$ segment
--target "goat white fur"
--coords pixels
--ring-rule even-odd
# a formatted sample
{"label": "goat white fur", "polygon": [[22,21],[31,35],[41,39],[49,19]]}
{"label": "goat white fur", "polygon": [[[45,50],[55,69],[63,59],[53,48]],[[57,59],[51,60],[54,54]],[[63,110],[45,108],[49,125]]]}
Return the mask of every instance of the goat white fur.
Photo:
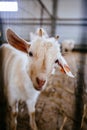
{"label": "goat white fur", "polygon": [[[26,102],[27,104],[28,110],[30,117],[30,124],[33,130],[35,130],[37,129],[35,121],[35,105],[38,97],[42,89],[43,90],[46,86],[47,80],[51,73],[54,67],[54,64],[56,64],[60,66],[63,71],[64,72],[69,76],[73,77],[72,72],[71,74],[70,69],[63,57],[62,57],[57,39],[47,37],[47,33],[45,38],[45,34],[42,29],[39,29],[32,39],[30,43],[29,43],[26,41],[17,36],[12,30],[8,29],[7,32],[7,39],[9,44],[3,44],[0,48],[0,52],[4,53],[3,54],[3,60],[1,65],[0,66],[1,67],[0,69],[3,69],[4,91],[6,96],[8,100],[8,102],[12,109],[12,118],[14,123],[12,123],[12,130],[16,130],[16,126],[17,120],[16,121],[17,115],[14,113],[18,113],[18,102],[21,100]],[[44,33],[44,37],[43,35]]]}

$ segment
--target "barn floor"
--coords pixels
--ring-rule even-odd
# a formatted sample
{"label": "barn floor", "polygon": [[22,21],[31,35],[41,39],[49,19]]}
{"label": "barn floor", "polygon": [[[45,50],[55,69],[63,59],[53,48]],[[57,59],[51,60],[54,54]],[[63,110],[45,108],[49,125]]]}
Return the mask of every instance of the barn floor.
{"label": "barn floor", "polygon": [[[37,125],[39,130],[75,130],[75,126],[76,128],[80,123],[81,125],[81,130],[87,130],[87,79],[87,56],[86,52],[84,55],[83,52],[81,57],[80,54],[81,53],[73,52],[72,53],[68,53],[65,55],[65,59],[66,59],[70,67],[72,72],[75,76],[75,78],[71,78],[60,72],[59,69],[56,72],[55,76],[51,76],[46,89],[44,92],[42,92],[38,99],[36,106],[36,119]],[[18,121],[17,130],[29,130],[30,128],[28,124],[29,120],[29,117],[27,113],[27,108],[25,103],[23,101],[22,105],[20,102],[19,107]],[[78,89],[78,85],[77,85],[80,80],[76,77],[78,77],[78,74],[82,75],[83,73],[80,73],[83,72],[84,72],[84,85],[83,86],[84,88],[80,90],[83,90],[80,96],[78,95],[77,94]],[[80,68],[85,70],[83,70],[78,73],[78,70]],[[77,98],[80,98],[80,101],[78,101],[79,99]],[[84,67],[83,68],[83,63],[84,63]],[[84,60],[85,62],[83,62],[83,58]],[[80,116],[81,114],[81,118],[79,118]],[[81,124],[80,122],[81,120]]]}

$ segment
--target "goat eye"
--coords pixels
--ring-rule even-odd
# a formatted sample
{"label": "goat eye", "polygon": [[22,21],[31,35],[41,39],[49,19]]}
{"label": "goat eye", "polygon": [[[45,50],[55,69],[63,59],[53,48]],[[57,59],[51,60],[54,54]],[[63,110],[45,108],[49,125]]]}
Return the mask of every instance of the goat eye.
{"label": "goat eye", "polygon": [[32,58],[33,54],[30,50],[29,55],[30,56],[31,56]]}
{"label": "goat eye", "polygon": [[54,63],[58,63],[58,59],[54,61],[56,62]]}

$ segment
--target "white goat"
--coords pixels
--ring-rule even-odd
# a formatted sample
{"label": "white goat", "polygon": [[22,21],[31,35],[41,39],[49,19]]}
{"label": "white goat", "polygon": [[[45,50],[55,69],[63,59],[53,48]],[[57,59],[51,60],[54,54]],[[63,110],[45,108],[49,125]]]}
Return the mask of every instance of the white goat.
{"label": "white goat", "polygon": [[73,40],[64,40],[61,45],[62,47],[62,53],[69,52],[73,50],[75,45],[75,41]]}
{"label": "white goat", "polygon": [[0,63],[0,70],[3,69],[4,91],[6,96],[8,100],[8,102],[12,109],[12,116],[13,122],[11,128],[12,126],[12,130],[16,130],[16,125],[17,121],[16,121],[18,110],[18,102],[21,100],[26,102],[27,104],[28,109],[30,117],[30,124],[33,130],[35,130],[37,129],[35,121],[35,105],[38,97],[42,89],[43,90],[46,86],[47,80],[51,73],[54,68],[55,64],[57,65],[58,64],[63,71],[64,72],[69,76],[73,77],[72,72],[71,74],[70,69],[66,62],[62,56],[60,52],[60,50],[58,42],[59,41],[54,38],[51,38],[47,37],[47,33],[45,38],[45,31],[41,29],[40,28],[36,34],[35,34],[30,43],[29,43],[18,36],[10,29],[8,29],[7,32],[7,39],[9,44],[3,44],[0,48],[0,52],[4,53],[3,54],[3,60],[1,65]]}

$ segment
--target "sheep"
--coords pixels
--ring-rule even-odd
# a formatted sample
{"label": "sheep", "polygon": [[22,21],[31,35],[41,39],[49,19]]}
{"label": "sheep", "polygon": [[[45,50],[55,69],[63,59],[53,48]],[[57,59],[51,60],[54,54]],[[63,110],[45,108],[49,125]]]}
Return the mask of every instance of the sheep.
{"label": "sheep", "polygon": [[69,52],[70,52],[74,49],[75,43],[75,41],[73,40],[65,40],[63,41],[62,41],[61,45],[62,49],[62,53]]}
{"label": "sheep", "polygon": [[8,43],[7,44],[3,44],[0,48],[0,55],[2,51],[3,59],[3,60],[1,64],[0,65],[0,70],[2,69],[4,74],[0,75],[1,78],[3,75],[4,88],[4,92],[9,104],[9,105],[12,109],[11,118],[12,116],[11,126],[12,130],[16,130],[17,120],[18,106],[18,102],[21,101],[25,101],[27,105],[30,118],[30,125],[33,130],[37,130],[37,126],[35,122],[35,105],[37,101],[37,99],[40,94],[46,87],[47,82],[49,77],[51,74],[51,73],[55,67],[55,65],[60,66],[61,70],[66,74],[71,77],[74,77],[70,70],[70,69],[67,63],[64,58],[61,54],[59,45],[57,39],[52,37],[47,37],[47,33],[45,36],[45,32],[43,29],[39,29],[34,35],[34,39],[32,36],[32,40],[29,42],[28,42],[21,38],[14,32],[10,29],[8,29],[7,32],[7,39]]}

